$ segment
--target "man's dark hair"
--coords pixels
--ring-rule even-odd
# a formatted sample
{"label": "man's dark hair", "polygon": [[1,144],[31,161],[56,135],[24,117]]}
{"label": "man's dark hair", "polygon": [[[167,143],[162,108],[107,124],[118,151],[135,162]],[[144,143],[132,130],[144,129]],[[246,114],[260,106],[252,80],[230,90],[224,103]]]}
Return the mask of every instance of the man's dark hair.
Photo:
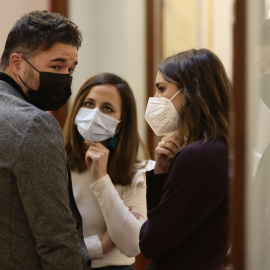
{"label": "man's dark hair", "polygon": [[61,42],[67,44],[77,47],[77,49],[81,46],[82,36],[76,25],[70,20],[56,13],[51,13],[47,11],[33,11],[22,16],[15,24],[9,33],[6,42],[3,54],[1,58],[1,71],[5,70],[9,65],[10,56],[14,53],[22,53],[27,59],[36,54],[36,50],[44,51],[48,49],[57,42]]}

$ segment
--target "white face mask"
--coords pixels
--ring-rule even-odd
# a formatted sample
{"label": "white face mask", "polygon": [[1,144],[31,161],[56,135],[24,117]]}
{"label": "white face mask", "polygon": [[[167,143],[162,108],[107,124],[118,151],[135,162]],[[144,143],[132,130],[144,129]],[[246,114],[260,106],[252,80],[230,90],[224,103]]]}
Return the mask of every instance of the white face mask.
{"label": "white face mask", "polygon": [[145,119],[152,129],[157,136],[160,136],[164,135],[178,131],[179,114],[178,113],[174,105],[171,101],[176,95],[180,93],[180,89],[171,99],[169,99],[165,97],[151,97],[149,98],[145,114]]}
{"label": "white face mask", "polygon": [[108,139],[114,137],[116,128],[120,121],[115,119],[100,112],[98,108],[92,109],[84,108],[80,108],[77,114],[75,119],[75,123],[79,132],[84,139],[88,141],[97,142],[103,141]]}

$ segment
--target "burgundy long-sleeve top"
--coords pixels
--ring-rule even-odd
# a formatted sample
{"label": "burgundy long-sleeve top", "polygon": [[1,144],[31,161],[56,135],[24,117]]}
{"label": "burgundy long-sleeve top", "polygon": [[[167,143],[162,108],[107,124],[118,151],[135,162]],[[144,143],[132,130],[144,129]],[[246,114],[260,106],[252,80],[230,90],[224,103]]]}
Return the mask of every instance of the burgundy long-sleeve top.
{"label": "burgundy long-sleeve top", "polygon": [[228,248],[228,148],[221,138],[217,138],[215,141],[204,143],[200,140],[182,148],[175,157],[168,174],[156,174],[152,171],[147,172],[147,190],[148,220],[143,224],[140,234],[140,248],[143,255],[148,258],[152,258],[152,262],[147,269],[170,270],[220,270],[223,264]]}

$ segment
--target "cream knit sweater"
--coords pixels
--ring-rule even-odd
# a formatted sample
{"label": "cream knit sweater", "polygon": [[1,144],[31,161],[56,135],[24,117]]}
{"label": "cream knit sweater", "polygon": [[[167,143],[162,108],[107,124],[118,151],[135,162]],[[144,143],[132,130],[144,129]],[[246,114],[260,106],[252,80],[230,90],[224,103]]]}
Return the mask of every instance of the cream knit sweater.
{"label": "cream knit sweater", "polygon": [[[137,170],[130,186],[113,185],[108,174],[94,182],[91,176],[90,168],[86,171],[80,174],[72,171],[72,178],[73,190],[76,202],[83,219],[83,225],[84,239],[90,256],[92,260],[92,268],[102,267],[110,265],[129,265],[134,263],[136,255],[140,253],[139,244],[139,234],[141,226],[146,219],[146,191],[145,172],[154,168],[154,161],[149,160],[146,167]],[[110,237],[117,247],[109,252],[103,254],[101,239],[106,230],[108,230]],[[139,220],[131,213],[132,211],[140,213],[141,217]],[[137,163],[136,168],[142,165]],[[130,213],[129,207],[133,207]]]}

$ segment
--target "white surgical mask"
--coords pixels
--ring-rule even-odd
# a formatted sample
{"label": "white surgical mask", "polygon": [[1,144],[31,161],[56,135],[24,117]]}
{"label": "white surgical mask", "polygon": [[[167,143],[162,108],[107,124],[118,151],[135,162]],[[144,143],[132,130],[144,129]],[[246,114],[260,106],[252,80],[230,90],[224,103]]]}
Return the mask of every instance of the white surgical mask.
{"label": "white surgical mask", "polygon": [[117,125],[121,122],[114,118],[100,112],[98,108],[92,109],[84,108],[80,108],[77,114],[75,119],[75,123],[79,132],[84,139],[88,141],[97,142],[103,141],[108,139],[114,137]]}
{"label": "white surgical mask", "polygon": [[151,97],[149,98],[145,114],[145,119],[152,129],[157,136],[160,136],[164,135],[178,131],[179,114],[178,113],[173,103],[172,104],[172,99],[178,94],[180,93],[180,89],[171,99],[169,99],[165,97]]}

